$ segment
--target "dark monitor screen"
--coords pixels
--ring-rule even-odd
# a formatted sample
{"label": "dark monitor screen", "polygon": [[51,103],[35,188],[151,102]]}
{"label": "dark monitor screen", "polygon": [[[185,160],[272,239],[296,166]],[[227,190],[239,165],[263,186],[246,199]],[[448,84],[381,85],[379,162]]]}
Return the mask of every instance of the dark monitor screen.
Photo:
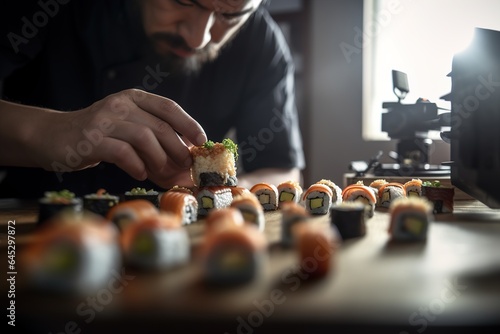
{"label": "dark monitor screen", "polygon": [[456,55],[453,60],[451,76],[452,80],[452,90],[450,95],[452,104],[450,141],[451,145],[451,174],[452,184],[489,206],[493,208],[500,208],[500,31],[476,28],[473,43],[463,52]]}

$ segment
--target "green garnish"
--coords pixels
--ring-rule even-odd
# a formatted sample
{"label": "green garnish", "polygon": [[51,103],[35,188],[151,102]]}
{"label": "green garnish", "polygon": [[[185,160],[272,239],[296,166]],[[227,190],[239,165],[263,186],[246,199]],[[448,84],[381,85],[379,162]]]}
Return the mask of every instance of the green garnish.
{"label": "green garnish", "polygon": [[154,191],[153,189],[147,190],[145,188],[137,187],[130,190],[132,191],[128,192],[127,191],[127,195],[146,195],[154,193]]}
{"label": "green garnish", "polygon": [[223,139],[222,143],[226,149],[233,153],[235,160],[239,159],[238,158],[238,147],[231,139],[227,138],[225,139]]}
{"label": "green garnish", "polygon": [[75,194],[66,189],[59,191],[49,191],[44,193],[45,198],[46,198],[52,203],[69,203],[75,198]]}
{"label": "green garnish", "polygon": [[422,186],[431,187],[440,187],[441,185],[440,181],[436,180],[434,181],[424,181],[422,184]]}
{"label": "green garnish", "polygon": [[209,140],[203,144],[204,148],[211,149],[214,147],[215,143],[213,141]]}

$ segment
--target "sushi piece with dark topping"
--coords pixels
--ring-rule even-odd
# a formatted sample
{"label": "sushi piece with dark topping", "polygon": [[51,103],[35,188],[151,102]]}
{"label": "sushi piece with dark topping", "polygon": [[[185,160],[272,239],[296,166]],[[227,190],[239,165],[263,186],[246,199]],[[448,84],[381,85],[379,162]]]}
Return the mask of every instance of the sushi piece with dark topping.
{"label": "sushi piece with dark topping", "polygon": [[198,146],[194,146],[190,149],[193,160],[193,165],[191,169],[191,176],[194,183],[197,187],[230,186],[237,186],[236,167],[236,161],[238,157],[237,146],[231,139],[225,139],[220,143],[211,141],[207,141],[204,145]]}

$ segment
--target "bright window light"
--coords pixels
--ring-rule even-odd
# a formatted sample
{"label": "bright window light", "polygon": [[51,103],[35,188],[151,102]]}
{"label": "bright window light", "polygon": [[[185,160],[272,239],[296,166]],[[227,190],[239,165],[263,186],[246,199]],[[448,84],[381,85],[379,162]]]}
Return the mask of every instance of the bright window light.
{"label": "bright window light", "polygon": [[[391,71],[395,69],[407,73],[410,91],[403,103],[408,104],[415,103],[419,97],[426,98],[444,108],[450,108],[450,102],[438,99],[451,91],[451,80],[447,75],[451,70],[453,55],[466,48],[472,39],[475,27],[500,30],[500,1],[496,0],[377,0],[364,0],[364,22],[362,34],[356,41],[362,42],[363,56],[363,139],[368,140],[389,140],[387,133],[381,131],[381,114],[386,111],[382,108],[382,102],[398,100],[392,91],[392,80]],[[433,139],[439,138],[436,132],[429,136]]]}

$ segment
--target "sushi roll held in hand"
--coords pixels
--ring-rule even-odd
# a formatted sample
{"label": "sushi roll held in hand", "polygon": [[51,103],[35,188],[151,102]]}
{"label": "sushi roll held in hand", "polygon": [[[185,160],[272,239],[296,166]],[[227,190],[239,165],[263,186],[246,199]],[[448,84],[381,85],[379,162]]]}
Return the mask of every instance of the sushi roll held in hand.
{"label": "sushi roll held in hand", "polygon": [[278,209],[278,190],[275,185],[267,183],[258,183],[253,186],[249,191],[254,194],[257,198],[265,211],[273,211]]}
{"label": "sushi roll held in hand", "polygon": [[282,209],[282,204],[286,202],[291,202],[298,203],[301,197],[303,191],[301,187],[298,182],[287,181],[278,185],[277,189],[278,191],[278,207]]}
{"label": "sushi roll held in hand", "polygon": [[45,192],[44,197],[39,200],[39,206],[38,225],[40,225],[62,211],[69,211],[75,213],[81,212],[82,208],[82,202],[80,198],[76,198],[74,193],[67,190],[60,191],[51,191]]}
{"label": "sushi roll held in hand", "polygon": [[240,210],[244,218],[245,222],[253,224],[257,227],[259,231],[263,232],[265,228],[265,222],[264,211],[261,205],[255,195],[251,193],[247,193],[242,195],[241,195],[234,198],[231,204],[231,207],[236,208]]}
{"label": "sushi roll held in hand", "polygon": [[366,186],[361,183],[357,183],[346,187],[342,192],[343,202],[354,202],[354,201],[363,203],[365,205],[367,218],[373,217],[376,203],[377,199],[372,189]]}
{"label": "sushi roll held in hand", "polygon": [[207,234],[201,250],[202,252],[202,264],[204,280],[210,285],[224,286],[242,284],[251,281],[257,277],[263,269],[265,263],[267,246],[267,242],[263,233],[259,232],[255,225],[245,224],[241,226],[231,225],[226,225],[213,231],[213,233]]}
{"label": "sushi roll held in hand", "polygon": [[161,196],[160,203],[160,211],[165,212],[171,213],[177,216],[181,221],[183,225],[187,225],[192,223],[197,220],[198,212],[198,204],[197,199],[193,196],[191,191],[186,188],[175,187],[170,190],[166,192]]}
{"label": "sushi roll held in hand", "polygon": [[150,216],[155,216],[159,214],[159,210],[149,201],[141,199],[137,199],[119,203],[111,209],[108,213],[106,217],[109,221],[113,222],[121,231],[128,225]]}
{"label": "sushi roll held in hand", "polygon": [[401,183],[394,182],[390,182],[385,184],[380,187],[378,192],[379,204],[382,207],[388,208],[393,200],[399,198],[406,197],[406,191],[404,187]]}
{"label": "sushi roll held in hand", "polygon": [[389,232],[393,240],[400,240],[404,241],[409,240],[426,240],[429,223],[432,219],[432,204],[424,198],[414,197],[410,197],[408,198],[401,198],[396,200],[391,203],[390,210],[391,217],[389,229]]}
{"label": "sushi roll held in hand", "polygon": [[232,186],[237,186],[236,167],[236,161],[238,157],[237,146],[231,139],[224,139],[221,143],[209,141],[200,146],[193,146],[191,149],[191,154],[193,158],[193,165],[191,169],[191,176],[194,183],[197,187]]}
{"label": "sushi roll held in hand", "polygon": [[166,269],[184,264],[188,262],[190,258],[190,244],[189,237],[186,230],[181,225],[181,220],[177,216],[167,213],[162,213],[158,215],[148,217],[126,227],[121,234],[121,241],[124,257],[127,263],[135,267],[143,269],[159,270]]}
{"label": "sushi roll held in hand", "polygon": [[105,288],[111,278],[111,274],[119,272],[120,260],[120,255],[118,239],[118,232],[116,227],[102,217],[92,213],[76,214],[67,211],[53,217],[34,233],[33,239],[23,250],[20,254],[20,264],[24,267],[22,271],[29,280],[29,284],[34,288],[43,291],[60,293],[81,294],[91,293],[101,288]]}

